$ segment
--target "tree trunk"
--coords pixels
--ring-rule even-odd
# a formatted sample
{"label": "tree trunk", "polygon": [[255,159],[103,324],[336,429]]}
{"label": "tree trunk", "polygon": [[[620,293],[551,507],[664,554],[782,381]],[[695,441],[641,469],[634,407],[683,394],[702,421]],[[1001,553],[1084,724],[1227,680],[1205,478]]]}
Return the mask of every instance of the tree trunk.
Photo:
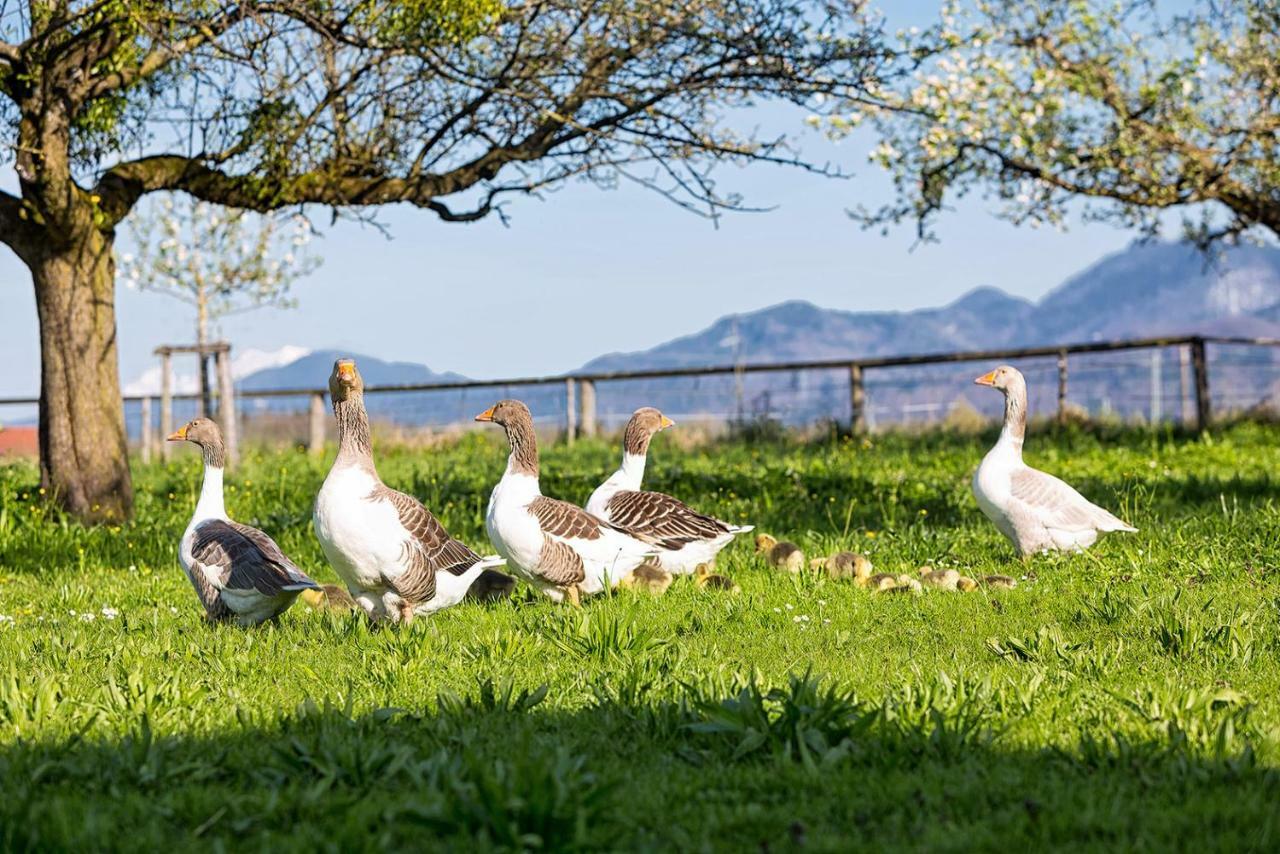
{"label": "tree trunk", "polygon": [[42,378],[39,413],[41,483],[65,509],[86,522],[121,521],[132,515],[132,490],[119,377],[114,308],[114,266],[112,236],[94,228],[84,228],[45,244],[30,260],[40,324]]}
{"label": "tree trunk", "polygon": [[[198,354],[199,373],[201,397],[201,415],[210,418],[215,416],[212,404],[212,384],[210,376],[210,359],[202,349]],[[209,322],[207,289],[203,282],[199,281],[196,288],[197,298],[197,345],[203,348],[208,342],[208,328]]]}

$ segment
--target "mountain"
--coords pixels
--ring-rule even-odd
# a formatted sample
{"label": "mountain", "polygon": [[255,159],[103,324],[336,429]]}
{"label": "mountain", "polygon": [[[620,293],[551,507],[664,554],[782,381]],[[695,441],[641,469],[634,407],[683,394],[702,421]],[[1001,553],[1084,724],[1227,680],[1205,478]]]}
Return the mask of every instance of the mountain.
{"label": "mountain", "polygon": [[589,372],[711,364],[817,360],[1051,344],[1190,333],[1280,337],[1280,248],[1231,247],[1216,261],[1184,243],[1140,243],[1106,257],[1064,282],[1035,304],[991,287],[979,287],[945,307],[902,312],[854,312],[819,308],[807,302],[786,302],[757,311],[721,318],[702,331],[638,352],[609,354],[590,361],[582,369]]}
{"label": "mountain", "polygon": [[[286,345],[274,351],[268,351],[252,348],[233,351],[231,371],[234,380],[238,381],[268,369],[292,364],[310,353],[308,349],[293,345]],[[174,358],[172,384],[174,394],[195,393],[198,389],[198,378],[196,370],[196,360],[190,356],[179,356]],[[126,396],[143,395],[159,395],[162,382],[162,368],[158,364],[148,369],[131,381],[124,384],[123,392]]]}
{"label": "mountain", "polygon": [[466,381],[464,376],[450,372],[438,373],[421,364],[406,362],[389,362],[370,356],[335,350],[317,350],[287,363],[252,373],[237,383],[239,390],[291,389],[298,388],[326,388],[335,360],[342,358],[352,358],[357,361],[361,374],[367,385],[392,385]]}
{"label": "mountain", "polygon": [[[687,366],[820,360],[1039,345],[1192,333],[1280,338],[1280,248],[1233,247],[1212,258],[1183,243],[1136,243],[1093,264],[1033,303],[990,287],[979,287],[946,306],[903,312],[859,312],[821,308],[805,301],[789,301],[756,311],[722,317],[704,329],[639,352],[606,354],[588,362],[580,370],[592,373]],[[774,414],[795,422],[848,411],[848,373],[837,371],[601,383],[597,409],[606,423],[614,424],[642,402],[681,414]],[[424,424],[463,420],[508,392],[521,395],[539,418],[557,424],[564,415],[563,387],[550,385],[510,390],[488,388],[403,395],[373,395],[370,406],[388,417]],[[965,379],[972,365],[876,371],[868,386],[868,397],[888,413],[940,412],[969,395]],[[1127,395],[1110,387],[1122,371],[1150,380],[1150,353],[1117,354],[1073,360],[1071,400],[1097,408],[1127,411],[1154,406],[1148,393]],[[239,382],[242,389],[323,387],[338,351],[316,351],[287,364],[255,372]],[[421,365],[356,356],[370,385],[464,380],[459,374],[435,372]],[[1168,358],[1162,372],[1165,399],[1174,400],[1180,387],[1176,369]],[[1033,381],[1043,385],[1052,366],[1032,365]],[[303,404],[297,399],[281,407],[295,408]],[[1243,375],[1222,377],[1244,383]]]}

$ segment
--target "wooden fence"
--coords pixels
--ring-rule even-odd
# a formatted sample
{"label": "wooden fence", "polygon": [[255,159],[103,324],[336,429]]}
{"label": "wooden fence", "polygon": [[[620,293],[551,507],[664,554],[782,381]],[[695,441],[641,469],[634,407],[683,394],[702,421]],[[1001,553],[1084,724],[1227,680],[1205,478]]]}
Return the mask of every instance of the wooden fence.
{"label": "wooden fence", "polygon": [[[849,380],[848,424],[855,433],[867,430],[867,374],[876,370],[969,362],[995,362],[1052,357],[1057,357],[1057,418],[1066,419],[1070,357],[1076,355],[1177,347],[1184,374],[1191,373],[1194,409],[1189,420],[1197,429],[1205,429],[1212,421],[1209,366],[1205,347],[1210,344],[1280,347],[1280,339],[1188,335],[1059,345],[845,359],[688,367],[483,380],[367,386],[364,393],[371,395],[507,387],[564,386],[566,405],[564,415],[566,441],[572,443],[576,437],[597,434],[596,385],[603,383],[632,380],[684,378],[781,372],[846,370]],[[167,459],[170,448],[153,433],[152,405],[158,405],[162,431],[172,424],[172,407],[174,400],[196,400],[200,394],[172,394],[166,385],[159,396],[127,396],[124,400],[141,404],[142,419],[141,449],[144,460],[149,460],[158,444],[161,456]],[[322,453],[328,414],[325,402],[326,388],[304,388],[238,391],[234,395],[240,399],[309,397],[309,446],[313,453]],[[34,398],[0,398],[0,405],[38,403]],[[226,394],[225,383],[218,396]],[[234,428],[226,432],[234,439]],[[234,405],[225,410],[236,412]]]}

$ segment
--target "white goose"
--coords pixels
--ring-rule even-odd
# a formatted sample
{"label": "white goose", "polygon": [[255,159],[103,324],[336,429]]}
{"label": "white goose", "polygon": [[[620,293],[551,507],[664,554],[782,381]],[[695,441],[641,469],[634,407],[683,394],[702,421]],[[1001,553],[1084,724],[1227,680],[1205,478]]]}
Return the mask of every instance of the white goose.
{"label": "white goose", "polygon": [[996,388],[1006,396],[1003,428],[996,444],[984,458],[973,478],[972,487],[979,506],[1024,557],[1041,551],[1086,549],[1097,541],[1099,533],[1118,531],[1133,532],[1137,530],[1106,510],[1091,503],[1073,488],[1058,478],[1027,466],[1022,457],[1027,415],[1027,391],[1023,375],[1013,367],[1002,366],[976,379],[975,383]]}
{"label": "white goose", "polygon": [[508,560],[511,570],[554,601],[578,604],[580,595],[597,593],[617,585],[621,579],[656,553],[653,548],[600,520],[573,504],[543,496],[540,491],[538,453],[531,415],[525,403],[505,399],[477,416],[476,421],[497,423],[504,428],[511,449],[506,470],[492,493],[486,516],[486,528],[494,547]]}
{"label": "white goose", "polygon": [[678,499],[662,493],[641,490],[648,449],[652,437],[674,423],[655,408],[645,406],[634,413],[624,431],[622,464],[614,474],[594,491],[586,506],[588,512],[655,548],[662,568],[674,574],[691,574],[701,565],[713,565],[716,556],[737,534],[751,531],[753,526],[734,526],[693,510]]}
{"label": "white goose", "polygon": [[286,557],[275,542],[261,530],[231,520],[225,510],[223,488],[225,449],[220,429],[216,423],[206,418],[197,418],[168,436],[167,441],[188,441],[202,448],[204,471],[201,492],[192,517],[180,541],[179,561],[212,622],[232,621],[242,626],[256,625],[275,618],[292,604],[303,590],[318,590],[319,586]]}
{"label": "white goose", "polygon": [[364,384],[352,359],[336,361],[329,385],[339,432],[339,453],[316,499],[313,520],[315,532],[329,562],[371,619],[408,623],[414,616],[431,613],[461,602],[476,581],[491,589],[496,584],[509,592],[515,581],[489,568],[505,563],[497,556],[482,558],[450,534],[416,498],[389,488],[379,478],[372,456],[368,415],[363,400]]}

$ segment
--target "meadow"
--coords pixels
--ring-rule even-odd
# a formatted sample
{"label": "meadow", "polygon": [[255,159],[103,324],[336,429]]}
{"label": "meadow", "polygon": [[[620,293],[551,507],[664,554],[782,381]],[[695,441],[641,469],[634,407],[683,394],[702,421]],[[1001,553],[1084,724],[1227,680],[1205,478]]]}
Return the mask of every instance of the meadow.
{"label": "meadow", "polygon": [[[1033,428],[1027,460],[1058,474],[1141,529],[1109,537],[1088,553],[1021,561],[975,507],[967,480],[995,434],[733,439],[680,449],[666,433],[654,442],[647,483],[721,516],[797,542],[812,556],[846,547],[867,553],[880,571],[913,572],[920,565],[1018,576],[1017,589],[882,596],[815,573],[791,576],[766,567],[746,537],[723,553],[719,569],[741,585],[739,594],[703,590],[682,579],[660,598],[622,591],[575,610],[522,596],[494,605],[467,604],[399,629],[370,628],[360,616],[293,608],[276,624],[253,630],[207,625],[174,554],[200,485],[198,454],[182,447],[170,464],[135,465],[136,521],[123,527],[77,528],[42,502],[33,464],[0,465],[0,849],[17,850],[182,848],[758,851],[1104,849],[1276,850],[1280,845],[1280,568],[1280,427],[1242,423],[1204,435],[1114,427]],[[456,535],[486,553],[483,508],[506,459],[498,435],[476,433],[441,448],[377,450],[383,480],[422,498]],[[254,451],[227,479],[231,515],[264,528],[317,580],[336,581],[311,533],[311,503],[330,461],[295,451]],[[592,441],[543,449],[543,491],[581,502],[618,461],[614,442]]]}

